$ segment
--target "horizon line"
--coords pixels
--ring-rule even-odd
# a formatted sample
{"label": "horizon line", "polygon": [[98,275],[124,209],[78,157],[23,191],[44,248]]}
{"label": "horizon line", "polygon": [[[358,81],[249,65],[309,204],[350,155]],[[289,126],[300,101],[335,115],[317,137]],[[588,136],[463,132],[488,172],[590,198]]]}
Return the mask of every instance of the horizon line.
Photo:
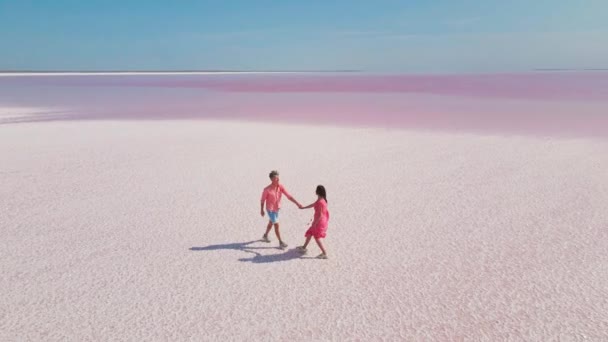
{"label": "horizon line", "polygon": [[122,75],[214,75],[247,74],[296,74],[319,73],[348,73],[361,72],[357,70],[323,70],[301,71],[251,71],[229,70],[160,70],[110,70],[106,71],[98,70],[84,70],[76,71],[72,70],[60,71],[61,70],[45,71],[26,70],[18,71],[10,70],[8,71],[0,70],[0,77],[23,76],[91,76],[95,75],[99,76]]}
{"label": "horizon line", "polygon": [[[202,75],[257,74],[301,74],[324,73],[388,73],[386,72],[376,72],[361,70],[350,70],[346,69],[342,70],[246,70],[231,70],[226,70],[0,70],[0,77],[23,76],[76,76],[97,75],[101,76],[106,75]],[[517,71],[475,72],[446,72],[440,74],[490,74],[533,73],[537,72],[541,73],[562,72],[601,72],[608,71],[608,68],[536,68],[525,71]],[[404,72],[397,71],[393,72],[387,72],[394,74],[437,74],[432,72]]]}

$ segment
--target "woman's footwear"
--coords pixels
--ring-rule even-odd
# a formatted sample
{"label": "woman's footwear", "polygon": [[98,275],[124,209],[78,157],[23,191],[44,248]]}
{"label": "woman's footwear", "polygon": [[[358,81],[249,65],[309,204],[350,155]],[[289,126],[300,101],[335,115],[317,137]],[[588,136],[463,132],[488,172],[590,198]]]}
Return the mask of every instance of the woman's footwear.
{"label": "woman's footwear", "polygon": [[281,241],[279,245],[280,248],[284,248],[288,247],[288,245],[282,241]]}
{"label": "woman's footwear", "polygon": [[320,259],[328,259],[327,255],[324,253],[323,253],[319,255],[315,258]]}
{"label": "woman's footwear", "polygon": [[298,246],[297,245],[296,250],[299,252],[303,254],[306,254],[307,253],[307,249],[302,246]]}
{"label": "woman's footwear", "polygon": [[261,240],[261,241],[266,242],[270,242],[270,240],[267,235],[264,235]]}

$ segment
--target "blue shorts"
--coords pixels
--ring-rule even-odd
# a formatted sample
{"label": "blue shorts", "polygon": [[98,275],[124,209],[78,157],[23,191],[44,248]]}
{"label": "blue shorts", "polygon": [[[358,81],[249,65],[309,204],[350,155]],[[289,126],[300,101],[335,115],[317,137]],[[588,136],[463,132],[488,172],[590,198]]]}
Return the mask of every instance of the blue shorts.
{"label": "blue shorts", "polygon": [[275,224],[279,222],[279,212],[277,211],[267,211],[268,216],[271,223]]}

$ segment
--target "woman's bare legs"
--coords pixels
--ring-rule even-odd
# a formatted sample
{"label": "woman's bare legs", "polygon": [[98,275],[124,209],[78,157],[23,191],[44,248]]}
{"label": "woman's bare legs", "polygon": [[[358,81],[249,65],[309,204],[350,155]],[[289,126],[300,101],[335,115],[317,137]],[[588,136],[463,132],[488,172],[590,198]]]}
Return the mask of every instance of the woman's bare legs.
{"label": "woman's bare legs", "polygon": [[305,249],[306,249],[308,245],[311,240],[312,236],[307,236],[304,244],[302,247]]}
{"label": "woman's bare legs", "polygon": [[325,249],[322,243],[320,238],[316,238],[315,236],[315,241],[319,247],[321,249],[322,253],[326,255],[327,254]]}

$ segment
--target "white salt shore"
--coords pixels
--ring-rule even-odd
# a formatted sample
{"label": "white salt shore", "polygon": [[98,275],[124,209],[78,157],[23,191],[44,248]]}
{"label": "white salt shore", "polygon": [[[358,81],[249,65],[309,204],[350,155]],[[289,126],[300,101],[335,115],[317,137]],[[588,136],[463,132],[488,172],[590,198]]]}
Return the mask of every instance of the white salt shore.
{"label": "white salt shore", "polygon": [[7,106],[0,106],[0,124],[9,123],[14,123],[22,121],[26,121],[29,119],[35,118],[41,121],[52,120],[61,115],[68,113],[68,111],[64,109],[58,108],[30,107],[14,106],[9,107]]}
{"label": "white salt shore", "polygon": [[[315,341],[323,340],[490,341],[608,341],[608,140],[518,137],[210,121],[60,121],[0,125],[0,341],[85,341],[114,340],[179,341],[270,340]],[[313,202],[316,184],[326,185],[331,216],[326,243],[330,260],[313,259],[319,250],[312,242],[308,256],[301,257],[292,249],[301,243],[313,210],[301,211],[285,199],[281,215],[282,233],[290,248],[278,250],[275,237],[269,245],[259,241],[267,221],[259,216],[259,198],[271,169],[279,169],[283,185],[304,205]]]}

